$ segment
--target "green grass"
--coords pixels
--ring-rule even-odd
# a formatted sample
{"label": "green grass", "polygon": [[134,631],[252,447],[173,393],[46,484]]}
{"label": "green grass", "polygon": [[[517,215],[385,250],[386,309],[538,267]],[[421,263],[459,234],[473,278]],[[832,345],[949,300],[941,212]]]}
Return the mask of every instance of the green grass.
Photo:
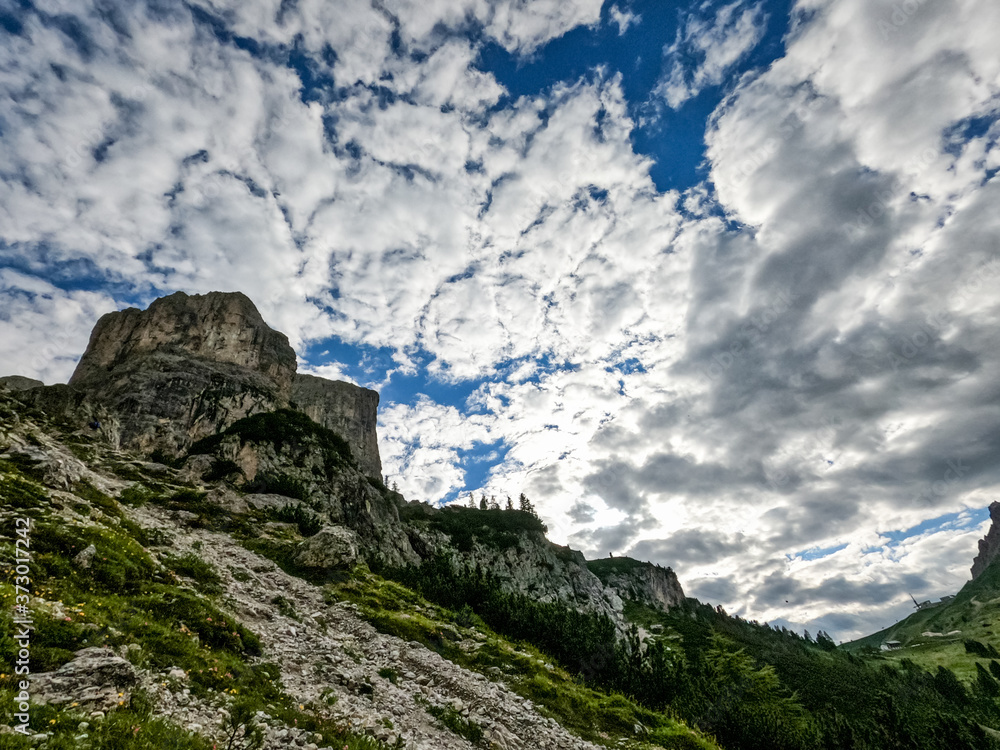
{"label": "green grass", "polygon": [[17,510],[24,510],[43,507],[47,504],[48,494],[40,484],[26,477],[12,465],[5,466],[0,463],[0,470],[6,470],[0,478],[0,497],[5,505]]}
{"label": "green grass", "polygon": [[[951,670],[964,682],[971,684],[976,675],[976,662],[987,666],[989,659],[967,652],[964,644],[966,640],[978,641],[988,647],[1000,648],[1000,565],[995,561],[976,580],[968,582],[951,601],[928,609],[917,611],[901,621],[871,635],[843,645],[842,649],[866,654],[868,658],[882,661],[898,667],[907,659],[933,673],[939,665]],[[881,644],[892,639],[903,643],[903,648],[889,652],[878,652]],[[942,636],[923,636],[925,632],[942,633]],[[953,635],[946,635],[956,630],[961,632]]]}
{"label": "green grass", "polygon": [[167,555],[162,558],[163,565],[177,574],[192,579],[198,583],[202,592],[212,594],[221,592],[222,588],[221,584],[222,579],[212,566],[193,553],[189,552],[181,556]]}

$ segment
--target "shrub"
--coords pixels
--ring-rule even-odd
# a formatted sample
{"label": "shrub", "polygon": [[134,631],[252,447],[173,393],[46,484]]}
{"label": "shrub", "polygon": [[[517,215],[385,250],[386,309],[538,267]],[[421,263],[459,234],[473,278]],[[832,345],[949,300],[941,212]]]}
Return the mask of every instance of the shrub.
{"label": "shrub", "polygon": [[321,529],[323,524],[320,518],[310,511],[306,510],[302,506],[288,504],[277,510],[272,510],[271,517],[277,521],[296,524],[301,535],[305,537],[315,536]]}
{"label": "shrub", "polygon": [[181,556],[168,555],[163,557],[162,561],[165,567],[180,575],[190,578],[201,584],[202,590],[206,593],[218,593],[222,591],[222,580],[209,563],[206,562],[193,553],[189,552]]}
{"label": "shrub", "polygon": [[250,442],[271,444],[276,451],[288,448],[295,450],[305,447],[307,443],[314,442],[323,452],[326,460],[325,465],[328,475],[343,465],[353,465],[354,461],[348,442],[338,434],[320,425],[303,413],[287,409],[281,409],[276,411],[254,415],[240,420],[231,425],[223,432],[201,439],[191,446],[189,454],[212,454],[227,436],[237,436],[242,444]]}

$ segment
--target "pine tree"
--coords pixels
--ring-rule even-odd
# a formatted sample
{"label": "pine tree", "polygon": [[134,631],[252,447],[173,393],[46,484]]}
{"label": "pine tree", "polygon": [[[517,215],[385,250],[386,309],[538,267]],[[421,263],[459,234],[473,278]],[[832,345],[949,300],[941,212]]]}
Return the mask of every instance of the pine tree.
{"label": "pine tree", "polygon": [[538,517],[533,505],[527,496],[522,492],[519,497],[519,510],[530,514],[530,515]]}
{"label": "pine tree", "polygon": [[470,492],[469,497],[468,503],[468,507],[471,509],[475,509],[477,506],[472,492]]}
{"label": "pine tree", "polygon": [[1000,696],[1000,686],[997,682],[982,665],[981,663],[976,663],[977,677],[975,685],[976,691],[981,695],[988,698],[995,698]]}
{"label": "pine tree", "polygon": [[485,494],[483,494],[480,501],[479,506],[480,510],[487,510],[488,506],[487,500]]}
{"label": "pine tree", "polygon": [[491,496],[489,504],[489,510],[500,510],[500,505],[496,500],[495,496]]}
{"label": "pine tree", "polygon": [[1000,681],[1000,663],[995,660],[991,660],[989,664],[989,670],[994,678]]}
{"label": "pine tree", "polygon": [[506,503],[505,510],[509,511],[514,510],[513,502],[511,497],[508,495],[506,499]]}

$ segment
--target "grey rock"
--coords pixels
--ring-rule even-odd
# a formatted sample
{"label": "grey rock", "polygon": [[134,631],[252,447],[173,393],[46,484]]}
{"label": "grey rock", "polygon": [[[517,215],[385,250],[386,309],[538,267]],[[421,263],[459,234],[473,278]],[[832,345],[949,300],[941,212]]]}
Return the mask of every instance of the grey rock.
{"label": "grey rock", "polygon": [[74,564],[79,568],[84,569],[89,569],[92,563],[93,558],[96,553],[96,548],[92,543],[83,550],[78,553],[73,559]]}
{"label": "grey rock", "polygon": [[978,578],[987,568],[1000,552],[1000,502],[995,501],[990,504],[989,508],[991,520],[991,526],[986,536],[978,544],[978,553],[971,568],[972,580]]}
{"label": "grey rock", "polygon": [[350,530],[341,526],[327,526],[300,544],[295,559],[298,564],[308,567],[325,568],[348,568],[357,563],[359,556],[357,536]]}
{"label": "grey rock", "polygon": [[129,702],[131,690],[138,682],[138,676],[134,667],[126,660],[116,655],[109,648],[91,647],[76,652],[73,659],[52,672],[35,675],[32,681],[33,696],[35,700],[53,705],[79,704],[82,710],[92,711],[91,716],[112,710]]}
{"label": "grey rock", "polygon": [[12,391],[17,391],[28,390],[45,386],[42,381],[18,375],[4,376],[0,378],[0,388],[5,388]]}
{"label": "grey rock", "polygon": [[296,409],[305,413],[318,423],[344,437],[350,445],[354,457],[363,473],[381,479],[382,471],[376,433],[379,394],[375,391],[344,382],[330,380],[305,374],[296,374],[293,380],[290,399]]}

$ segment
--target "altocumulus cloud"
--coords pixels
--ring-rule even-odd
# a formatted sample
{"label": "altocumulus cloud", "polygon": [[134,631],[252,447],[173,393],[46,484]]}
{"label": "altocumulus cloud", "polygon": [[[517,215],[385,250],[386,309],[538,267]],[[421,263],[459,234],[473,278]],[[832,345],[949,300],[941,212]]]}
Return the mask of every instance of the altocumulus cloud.
{"label": "altocumulus cloud", "polygon": [[[532,496],[556,537],[594,554],[634,554],[674,567],[692,592],[747,616],[855,636],[905,612],[907,597],[947,594],[962,583],[999,478],[998,323],[998,86],[1000,62],[991,30],[1000,27],[1000,6],[985,0],[954,5],[860,0],[695,4],[646,51],[655,68],[647,90],[636,93],[635,58],[617,66],[605,60],[529,88],[522,80],[561,45],[587,36],[628,40],[649,30],[652,6],[590,2],[319,2],[66,3],[48,0],[4,16],[0,57],[0,329],[8,368],[52,382],[66,380],[98,315],[175,290],[241,289],[256,301],[271,324],[289,333],[307,369],[381,387],[383,463],[409,497],[439,502],[469,491]],[[711,116],[699,123],[702,171],[683,191],[661,189],[652,177],[653,159],[641,150],[642,114],[661,102],[663,137],[671,138],[669,111],[681,112],[713,95]],[[766,38],[776,15],[786,16],[782,39]]]}

